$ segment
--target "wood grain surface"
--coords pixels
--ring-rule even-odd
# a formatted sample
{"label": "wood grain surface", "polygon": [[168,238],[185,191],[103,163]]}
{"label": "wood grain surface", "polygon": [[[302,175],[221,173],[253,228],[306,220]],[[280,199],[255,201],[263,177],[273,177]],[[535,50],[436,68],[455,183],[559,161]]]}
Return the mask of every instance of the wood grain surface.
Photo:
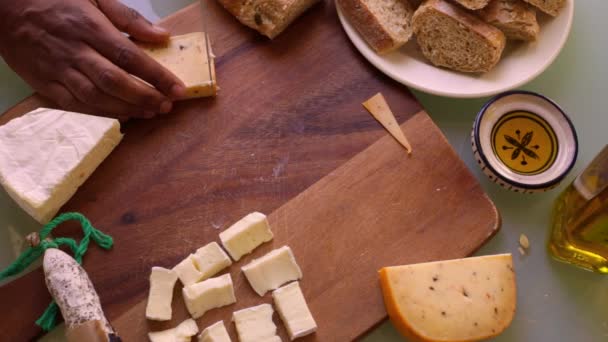
{"label": "wood grain surface", "polygon": [[[171,267],[197,248],[216,239],[220,231],[253,210],[268,213],[276,238],[231,268],[238,300],[235,305],[210,312],[198,321],[201,328],[222,318],[234,338],[234,327],[229,322],[233,310],[269,301],[253,293],[238,267],[271,249],[289,244],[305,274],[301,286],[319,326],[319,332],[305,340],[342,341],[356,338],[386,318],[375,273],[382,266],[466,256],[472,253],[499,228],[499,218],[495,208],[440,132],[407,89],[377,72],[358,55],[339,26],[333,3],[324,1],[311,9],[273,42],[242,26],[215,2],[209,2],[207,17],[221,91],[217,98],[180,102],[172,114],[151,120],[133,121],[123,125],[124,140],[62,210],[83,212],[98,228],[114,236],[116,246],[108,252],[92,246],[83,263],[97,289],[106,313],[126,341],[145,341],[145,332],[168,327],[186,316],[179,294],[174,302],[174,321],[160,325],[146,322],[143,315],[151,266]],[[40,269],[0,288],[0,301],[6,309],[0,313],[0,341],[26,341],[42,333],[33,323],[50,301]],[[362,107],[360,103],[381,90],[415,149],[411,158]],[[195,4],[162,21],[175,35],[199,29],[199,7]],[[42,105],[51,105],[35,95],[0,117],[0,124]],[[78,226],[67,224],[56,230],[54,235],[80,237]],[[283,338],[286,331],[278,324]]]}

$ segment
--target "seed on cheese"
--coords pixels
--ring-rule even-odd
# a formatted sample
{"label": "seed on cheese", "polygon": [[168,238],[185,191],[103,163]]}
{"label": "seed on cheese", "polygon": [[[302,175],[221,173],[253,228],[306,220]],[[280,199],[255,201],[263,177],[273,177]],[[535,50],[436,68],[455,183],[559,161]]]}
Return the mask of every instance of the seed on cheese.
{"label": "seed on cheese", "polygon": [[235,324],[238,336],[240,342],[258,342],[262,341],[267,342],[279,342],[281,341],[280,337],[276,334],[277,328],[272,319],[273,310],[270,304],[264,304],[244,309],[234,312],[232,320]]}
{"label": "seed on cheese", "polygon": [[234,260],[237,261],[244,255],[251,253],[257,247],[263,243],[272,240],[273,236],[269,224],[265,215],[259,212],[255,212],[249,214],[224,231],[219,234],[223,246]]}
{"label": "seed on cheese", "polygon": [[275,305],[280,316],[287,329],[289,336],[292,341],[297,338],[311,334],[317,330],[317,325],[308,307],[298,282],[296,281],[282,287],[272,292]]}
{"label": "seed on cheese", "polygon": [[192,337],[198,333],[198,328],[196,322],[192,319],[187,319],[174,328],[156,332],[149,332],[148,335],[150,342],[190,342]]}
{"label": "seed on cheese", "polygon": [[0,182],[8,194],[19,206],[40,223],[45,224],[53,218],[59,210],[121,141],[120,125],[118,120],[46,108],[39,108],[13,120],[0,127]]}
{"label": "seed on cheese", "polygon": [[212,309],[221,307],[232,304],[236,302],[232,280],[230,274],[226,274],[215,278],[211,278],[204,281],[187,286],[183,288],[183,296],[187,309],[193,318],[198,318],[204,315],[204,313]]}
{"label": "seed on cheese", "polygon": [[203,274],[197,269],[194,258],[194,254],[191,254],[183,260],[172,269],[175,271],[183,285],[186,286],[196,283],[203,277]]}
{"label": "seed on cheese", "polygon": [[186,87],[186,96],[183,98],[192,98],[214,96],[217,91],[215,72],[214,57],[210,50],[209,52],[211,59],[207,59],[207,47],[211,45],[207,42],[205,33],[201,32],[195,32],[193,33],[171,37],[167,44],[162,46],[155,46],[144,44],[140,45],[145,53],[146,53],[170,71],[184,83]]}
{"label": "seed on cheese", "polygon": [[198,342],[231,342],[231,340],[224,324],[223,321],[219,321],[203,330],[201,334],[198,337]]}
{"label": "seed on cheese", "polygon": [[146,310],[146,317],[151,320],[157,320],[159,321],[170,320],[172,315],[172,307],[173,289],[178,277],[174,271],[160,267],[153,267],[150,276],[150,287]]}
{"label": "seed on cheese", "polygon": [[225,268],[230,266],[232,263],[231,259],[227,255],[216,242],[212,242],[200,248],[194,254],[192,258],[196,267],[201,275],[200,280],[204,280],[213,276]]}
{"label": "seed on cheese", "polygon": [[516,306],[516,287],[511,254],[496,255],[384,268],[380,270],[380,280],[386,306],[389,316],[396,327],[402,334],[415,341],[477,341],[498,335],[511,324]]}
{"label": "seed on cheese", "polygon": [[248,264],[242,267],[242,270],[254,290],[258,295],[262,296],[268,291],[273,290],[288,282],[302,278],[302,272],[296,261],[291,249],[287,246],[283,246],[270,252],[259,259],[255,259]]}

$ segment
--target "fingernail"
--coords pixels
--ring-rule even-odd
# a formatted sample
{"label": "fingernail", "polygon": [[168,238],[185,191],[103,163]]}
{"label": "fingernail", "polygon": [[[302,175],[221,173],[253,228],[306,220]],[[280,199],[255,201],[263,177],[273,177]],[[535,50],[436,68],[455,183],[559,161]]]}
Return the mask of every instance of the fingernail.
{"label": "fingernail", "polygon": [[172,103],[169,101],[163,101],[160,107],[160,112],[161,114],[165,114],[170,112],[172,108]]}
{"label": "fingernail", "polygon": [[162,35],[169,35],[169,33],[165,28],[155,25],[152,27],[155,32],[156,33]]}
{"label": "fingernail", "polygon": [[151,118],[155,116],[157,114],[154,112],[149,110],[145,110],[143,113],[144,118]]}
{"label": "fingernail", "polygon": [[183,98],[185,95],[185,87],[181,86],[183,85],[176,84],[172,86],[171,91],[171,95],[176,99]]}

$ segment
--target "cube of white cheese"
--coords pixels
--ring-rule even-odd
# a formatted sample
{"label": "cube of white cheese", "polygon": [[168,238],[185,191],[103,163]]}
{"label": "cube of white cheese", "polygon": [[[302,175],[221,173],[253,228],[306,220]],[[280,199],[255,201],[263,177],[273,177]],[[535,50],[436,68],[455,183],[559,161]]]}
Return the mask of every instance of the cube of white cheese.
{"label": "cube of white cheese", "polygon": [[194,258],[194,254],[191,254],[183,260],[172,269],[175,271],[183,285],[186,286],[193,284],[199,281],[204,275],[197,269]]}
{"label": "cube of white cheese", "polygon": [[203,330],[198,337],[198,342],[231,342],[231,340],[224,324],[223,321],[219,321]]}
{"label": "cube of white cheese", "polygon": [[206,312],[212,309],[221,307],[232,304],[236,302],[232,280],[230,274],[226,274],[215,278],[211,278],[204,281],[187,286],[183,288],[183,297],[187,308],[192,317],[196,319],[202,316]]}
{"label": "cube of white cheese", "polygon": [[273,313],[274,312],[270,304],[264,304],[244,309],[234,312],[232,320],[235,324],[238,336],[240,342],[261,342],[259,341],[270,342],[281,341],[280,337],[276,334],[277,328],[272,319]]}
{"label": "cube of white cheese", "polygon": [[46,108],[39,108],[13,120],[0,127],[0,182],[8,194],[19,206],[40,223],[45,224],[53,218],[59,210],[121,141],[120,124],[114,119]]}
{"label": "cube of white cheese", "polygon": [[317,325],[308,307],[298,282],[296,281],[282,287],[272,292],[275,305],[280,316],[287,329],[289,336],[291,340],[311,334],[317,330]]}
{"label": "cube of white cheese", "polygon": [[263,243],[272,240],[273,236],[269,224],[265,215],[259,212],[255,212],[249,214],[218,235],[224,247],[236,262],[243,256],[252,252],[257,247]]}
{"label": "cube of white cheese", "polygon": [[192,258],[196,267],[201,275],[200,280],[204,280],[213,276],[225,268],[230,266],[232,262],[228,256],[216,242],[212,242],[200,248],[194,254]]}
{"label": "cube of white cheese", "polygon": [[174,271],[160,267],[153,267],[150,276],[150,287],[146,310],[146,317],[151,320],[157,320],[159,321],[170,320],[172,315],[172,307],[173,289],[178,277]]}
{"label": "cube of white cheese", "polygon": [[302,272],[296,261],[291,249],[287,246],[283,246],[270,252],[259,259],[255,259],[248,264],[242,267],[242,270],[254,290],[258,295],[263,296],[267,291],[276,289],[285,283],[302,278]]}
{"label": "cube of white cheese", "polygon": [[198,327],[196,323],[193,319],[187,319],[174,328],[156,332],[149,332],[148,335],[150,342],[190,342],[192,337],[198,333]]}

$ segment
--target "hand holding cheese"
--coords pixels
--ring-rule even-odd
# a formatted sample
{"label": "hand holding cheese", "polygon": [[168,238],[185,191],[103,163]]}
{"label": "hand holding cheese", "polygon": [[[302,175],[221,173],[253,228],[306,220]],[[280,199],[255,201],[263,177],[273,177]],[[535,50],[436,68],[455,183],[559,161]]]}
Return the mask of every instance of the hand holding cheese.
{"label": "hand holding cheese", "polygon": [[[41,94],[66,109],[85,113],[114,115],[121,118],[134,117],[150,117],[158,113],[168,113],[172,107],[172,99],[183,96],[184,86],[178,78],[140,50],[122,31],[141,41],[160,44],[168,39],[168,32],[151,24],[135,11],[115,0],[20,0],[20,1],[0,1],[0,15],[3,19],[0,25],[0,54],[12,69]],[[131,73],[152,86],[148,85],[132,77]]]}

